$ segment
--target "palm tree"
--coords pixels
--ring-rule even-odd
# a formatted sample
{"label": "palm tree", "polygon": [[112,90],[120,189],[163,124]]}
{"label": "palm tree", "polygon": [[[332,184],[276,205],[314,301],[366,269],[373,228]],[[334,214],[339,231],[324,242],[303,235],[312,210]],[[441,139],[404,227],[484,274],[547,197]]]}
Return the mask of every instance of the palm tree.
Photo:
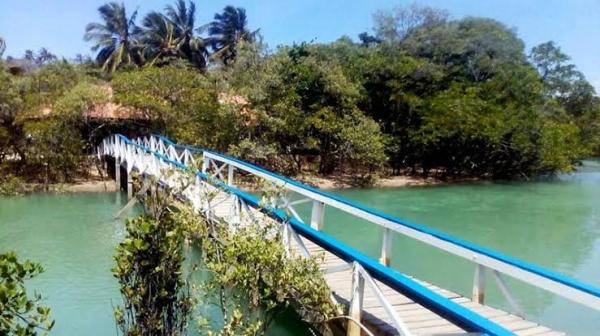
{"label": "palm tree", "polygon": [[198,67],[202,69],[206,68],[206,60],[208,53],[203,39],[194,35],[195,11],[195,6],[193,2],[189,2],[189,8],[183,0],[177,0],[175,7],[169,5],[165,9],[166,15],[155,12],[151,12],[144,18],[143,23],[144,29],[142,41],[146,46],[146,52],[152,59],[150,64],[154,64],[158,59],[167,60],[175,58],[186,58]]}
{"label": "palm tree", "polygon": [[230,6],[226,6],[221,14],[217,13],[214,17],[214,21],[208,24],[208,32],[209,36],[208,41],[212,48],[215,52],[213,56],[220,57],[225,64],[229,63],[231,60],[235,59],[237,53],[236,46],[241,42],[254,42],[258,30],[252,32],[248,30],[246,13],[244,8]]}
{"label": "palm tree", "polygon": [[195,15],[196,7],[194,2],[190,1],[187,7],[184,0],[176,0],[176,6],[174,7],[170,5],[165,8],[166,16],[173,24],[175,26],[177,33],[183,40],[182,51],[187,56],[188,60],[197,66],[202,69],[206,67],[206,60],[209,54],[204,39],[201,38],[194,35],[195,23]]}
{"label": "palm tree", "polygon": [[185,42],[184,38],[178,34],[176,27],[172,22],[163,15],[157,12],[151,12],[146,16],[142,22],[144,29],[141,40],[146,58],[151,59],[147,65],[152,66],[159,60],[166,63],[170,60],[178,58],[185,58],[186,56],[183,52],[183,45]]}
{"label": "palm tree", "polygon": [[139,30],[135,25],[135,19],[137,15],[137,9],[129,18],[126,14],[124,4],[119,4],[115,2],[111,2],[100,7],[98,10],[104,23],[91,23],[86,26],[86,32],[84,38],[87,41],[94,40],[96,44],[92,48],[93,51],[99,51],[96,57],[97,63],[102,65],[103,69],[113,73],[119,66],[141,62],[139,51],[139,47],[136,42],[135,36]]}

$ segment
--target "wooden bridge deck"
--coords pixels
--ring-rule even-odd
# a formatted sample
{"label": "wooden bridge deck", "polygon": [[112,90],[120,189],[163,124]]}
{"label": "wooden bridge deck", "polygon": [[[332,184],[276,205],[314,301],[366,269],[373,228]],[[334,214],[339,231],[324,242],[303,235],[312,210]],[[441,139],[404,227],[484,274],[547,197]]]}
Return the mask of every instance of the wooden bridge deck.
{"label": "wooden bridge deck", "polygon": [[[375,280],[382,292],[411,332],[415,335],[453,335],[466,334],[466,332],[445,319],[382,283]],[[565,335],[565,333],[556,331],[507,312],[474,302],[470,299],[453,292],[413,278],[416,281],[437,293],[497,323],[518,335],[529,336],[546,336]],[[344,269],[346,262],[314,243],[302,237],[303,243],[312,256],[316,257],[321,264],[325,279],[337,301],[346,306],[350,303],[352,289],[352,269],[348,268],[342,271],[328,272],[333,269]],[[390,319],[374,294],[369,288],[365,287],[365,292],[363,302],[362,323],[375,335],[398,335]],[[218,193],[212,202],[215,206],[213,216],[225,219],[229,216],[233,198],[223,191],[217,191]],[[273,220],[254,209],[254,216],[262,217],[266,220]],[[301,255],[297,244],[292,244],[294,253]]]}

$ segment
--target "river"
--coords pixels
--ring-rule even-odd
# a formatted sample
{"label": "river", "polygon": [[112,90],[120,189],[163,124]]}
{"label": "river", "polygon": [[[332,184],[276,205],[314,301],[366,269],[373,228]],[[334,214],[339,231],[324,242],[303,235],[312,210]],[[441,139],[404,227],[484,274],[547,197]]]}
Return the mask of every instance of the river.
{"label": "river", "polygon": [[[494,183],[488,182],[399,189],[352,189],[335,191],[340,195],[415,222],[425,224],[456,236],[557,271],[600,287],[600,161],[588,160],[577,173],[529,182]],[[110,271],[115,247],[124,237],[123,222],[113,220],[112,216],[124,203],[123,195],[111,193],[84,193],[79,194],[38,194],[21,197],[0,198],[0,251],[14,250],[22,257],[40,261],[47,271],[31,282],[31,286],[44,294],[46,304],[51,307],[57,323],[52,335],[116,335],[112,310],[120,301],[117,284]],[[392,266],[406,273],[466,295],[472,290],[473,267],[470,263],[397,235],[393,242]],[[596,334],[600,327],[600,313],[515,281],[508,281],[529,319],[577,335]],[[327,208],[324,231],[374,257],[379,257],[381,230]],[[304,334],[303,329],[294,318],[288,316],[277,323],[271,331],[272,335]],[[506,302],[490,280],[486,299],[491,305],[507,308]]]}

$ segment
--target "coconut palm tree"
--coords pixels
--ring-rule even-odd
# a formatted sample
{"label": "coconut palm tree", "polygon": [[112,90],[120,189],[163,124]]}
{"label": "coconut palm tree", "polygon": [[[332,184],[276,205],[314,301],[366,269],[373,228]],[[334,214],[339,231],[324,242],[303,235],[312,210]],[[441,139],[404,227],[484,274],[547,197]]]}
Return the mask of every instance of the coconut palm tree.
{"label": "coconut palm tree", "polygon": [[128,18],[124,4],[119,4],[115,2],[111,2],[99,7],[98,11],[104,23],[91,23],[86,26],[86,32],[84,38],[87,41],[94,40],[96,44],[92,48],[93,51],[99,51],[96,57],[97,63],[102,65],[102,68],[110,72],[114,72],[119,66],[142,62],[138,45],[135,37],[139,30],[135,25],[135,19],[137,15],[137,10]]}
{"label": "coconut palm tree", "polygon": [[177,0],[175,6],[170,5],[165,8],[166,16],[174,25],[176,27],[177,33],[184,41],[182,46],[182,50],[190,62],[202,69],[206,67],[206,63],[209,53],[205,43],[204,39],[194,35],[195,25],[195,17],[196,7],[194,2],[190,1],[187,6],[184,0]]}
{"label": "coconut palm tree", "polygon": [[213,57],[219,57],[226,64],[235,58],[237,53],[236,47],[241,41],[252,42],[255,40],[258,30],[252,32],[248,30],[246,13],[244,8],[230,6],[226,6],[222,13],[215,14],[214,19],[207,27],[209,36],[208,41],[211,47],[214,51]]}
{"label": "coconut palm tree", "polygon": [[183,51],[183,47],[185,40],[177,31],[176,26],[168,19],[163,15],[157,12],[151,12],[143,19],[142,24],[144,28],[141,39],[141,42],[145,58],[150,61],[145,65],[150,66],[155,64],[159,61],[167,64],[170,60],[187,57]]}
{"label": "coconut palm tree", "polygon": [[194,35],[195,13],[195,6],[193,2],[189,2],[189,6],[182,0],[177,0],[175,7],[169,5],[165,9],[165,15],[155,12],[151,12],[144,18],[143,23],[144,28],[142,41],[145,46],[145,53],[153,60],[149,63],[154,64],[157,60],[168,61],[175,58],[185,58],[203,70],[206,66],[206,60],[208,56],[208,52],[203,39]]}

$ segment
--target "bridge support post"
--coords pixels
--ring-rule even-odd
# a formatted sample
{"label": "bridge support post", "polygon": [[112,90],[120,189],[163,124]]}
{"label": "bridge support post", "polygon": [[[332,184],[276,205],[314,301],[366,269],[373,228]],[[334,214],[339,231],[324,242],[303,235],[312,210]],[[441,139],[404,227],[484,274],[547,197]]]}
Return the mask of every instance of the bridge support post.
{"label": "bridge support post", "polygon": [[108,168],[108,162],[107,157],[106,155],[102,155],[102,167],[104,171],[107,175],[108,176],[109,169]]}
{"label": "bridge support post", "polygon": [[352,294],[351,301],[349,307],[349,316],[353,319],[347,322],[347,336],[361,336],[361,326],[357,323],[361,323],[361,318],[363,305],[364,291],[364,279],[361,274],[357,267],[356,262],[353,267],[352,288]]}
{"label": "bridge support post", "polygon": [[484,304],[485,294],[485,273],[486,267],[476,263],[474,276],[473,285],[472,301],[476,302],[480,304]]}
{"label": "bridge support post", "polygon": [[313,202],[311,217],[311,227],[319,231],[323,228],[322,227],[324,219],[324,208],[325,204],[322,202],[315,200]]}
{"label": "bridge support post", "polygon": [[130,172],[128,172],[127,175],[127,187],[126,185],[127,193],[127,199],[130,200],[133,196],[133,184],[132,177]]}
{"label": "bridge support post", "polygon": [[381,255],[379,260],[382,265],[389,266],[390,264],[391,253],[392,243],[392,233],[391,229],[387,228],[383,228],[383,237],[382,242]]}
{"label": "bridge support post", "polygon": [[120,165],[119,159],[115,157],[115,182],[116,180],[118,190],[120,190],[121,186]]}

